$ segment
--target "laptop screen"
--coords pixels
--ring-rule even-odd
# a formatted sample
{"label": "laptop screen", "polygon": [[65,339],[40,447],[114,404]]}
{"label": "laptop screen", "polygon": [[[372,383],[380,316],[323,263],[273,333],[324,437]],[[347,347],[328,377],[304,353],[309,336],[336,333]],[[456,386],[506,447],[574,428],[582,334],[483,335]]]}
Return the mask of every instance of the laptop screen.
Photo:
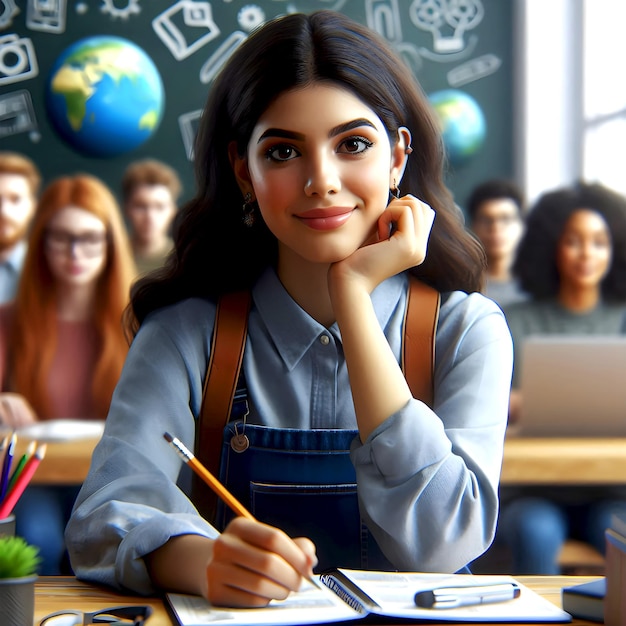
{"label": "laptop screen", "polygon": [[528,337],[522,345],[520,389],[522,400],[519,423],[514,426],[512,433],[526,436],[591,437],[626,437],[626,336],[598,336],[538,335]]}

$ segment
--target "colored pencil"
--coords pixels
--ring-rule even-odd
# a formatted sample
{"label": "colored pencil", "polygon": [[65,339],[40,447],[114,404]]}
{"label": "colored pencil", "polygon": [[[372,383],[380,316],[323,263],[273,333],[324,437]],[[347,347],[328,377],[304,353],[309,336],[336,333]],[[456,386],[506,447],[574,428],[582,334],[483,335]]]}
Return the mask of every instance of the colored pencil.
{"label": "colored pencil", "polygon": [[46,444],[39,444],[35,452],[26,463],[22,471],[18,477],[12,489],[8,492],[6,497],[0,505],[0,519],[4,519],[9,516],[17,502],[28,485],[45,454],[46,450]]}
{"label": "colored pencil", "polygon": [[238,515],[254,520],[254,516],[222,485],[216,477],[200,463],[192,452],[177,438],[166,432],[163,436],[178,453],[184,462],[188,464],[221,499]]}
{"label": "colored pencil", "polygon": [[18,478],[24,467],[29,458],[34,454],[37,444],[35,441],[31,441],[25,453],[23,454],[15,467],[8,484],[7,490],[11,489],[15,483],[16,479]]}
{"label": "colored pencil", "polygon": [[13,461],[17,437],[14,432],[11,436],[2,465],[2,470],[0,476],[0,502],[3,500],[6,494],[10,475],[11,466]]}

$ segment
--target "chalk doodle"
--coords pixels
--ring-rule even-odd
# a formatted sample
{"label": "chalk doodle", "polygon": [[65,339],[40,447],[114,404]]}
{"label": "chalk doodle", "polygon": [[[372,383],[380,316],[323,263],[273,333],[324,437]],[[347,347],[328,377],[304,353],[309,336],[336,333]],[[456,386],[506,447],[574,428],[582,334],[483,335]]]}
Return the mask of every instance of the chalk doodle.
{"label": "chalk doodle", "polygon": [[212,15],[212,8],[210,2],[197,2],[193,0],[181,0],[153,19],[152,25],[155,32],[177,60],[183,60],[219,36],[221,32]]}
{"label": "chalk doodle", "polygon": [[[420,50],[423,56],[435,61],[437,56],[458,55],[468,50],[469,44],[465,39],[465,33],[477,27],[483,19],[484,9],[481,0],[413,0],[409,13],[413,23],[417,28],[431,32],[433,40],[433,53],[427,49]],[[476,38],[469,39],[473,47]]]}
{"label": "chalk doodle", "polygon": [[14,0],[0,0],[0,30],[9,27],[12,23],[12,19],[20,12],[15,3]]}
{"label": "chalk doodle", "polygon": [[39,131],[31,95],[29,91],[25,90],[19,90],[11,93],[0,95],[0,138],[3,138],[22,133],[28,133],[32,142],[37,142],[41,137]]}
{"label": "chalk doodle", "polygon": [[21,37],[17,34],[13,33],[0,37],[0,85],[9,84],[33,78],[37,76],[39,72],[38,65],[33,44],[31,39],[27,37]]}
{"label": "chalk doodle", "polygon": [[138,0],[126,0],[126,6],[122,7],[118,7],[113,0],[102,0],[103,2],[100,10],[104,13],[108,13],[114,18],[128,19],[131,15],[140,13],[141,9],[138,3]]}
{"label": "chalk doodle", "polygon": [[54,33],[64,33],[66,26],[66,0],[28,0],[27,4],[26,19],[26,24],[29,29],[45,32]]}

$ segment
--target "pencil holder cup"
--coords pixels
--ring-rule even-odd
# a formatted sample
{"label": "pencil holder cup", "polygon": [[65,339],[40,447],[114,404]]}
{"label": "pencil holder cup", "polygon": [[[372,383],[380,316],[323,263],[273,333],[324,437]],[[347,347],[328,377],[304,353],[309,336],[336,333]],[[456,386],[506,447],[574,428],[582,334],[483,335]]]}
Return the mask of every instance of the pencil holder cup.
{"label": "pencil holder cup", "polygon": [[32,626],[34,621],[34,613],[35,583],[37,579],[37,575],[25,577],[0,579],[0,618],[0,626]]}
{"label": "pencil holder cup", "polygon": [[0,536],[14,536],[15,534],[16,523],[15,516],[12,514],[7,517],[0,520]]}

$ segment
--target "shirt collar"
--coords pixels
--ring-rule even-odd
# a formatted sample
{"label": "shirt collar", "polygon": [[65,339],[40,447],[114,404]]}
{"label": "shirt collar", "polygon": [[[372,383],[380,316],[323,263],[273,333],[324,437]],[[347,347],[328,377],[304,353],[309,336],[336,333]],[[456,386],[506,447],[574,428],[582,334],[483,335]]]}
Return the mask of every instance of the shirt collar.
{"label": "shirt collar", "polygon": [[27,250],[27,243],[23,240],[17,243],[11,251],[4,262],[4,264],[10,267],[16,274],[20,272],[23,265]]}
{"label": "shirt collar", "polygon": [[[328,329],[316,321],[294,301],[283,286],[273,268],[268,268],[260,277],[252,291],[254,306],[259,317],[259,323],[269,335],[277,350],[289,370],[293,370],[312,345],[324,333],[333,335],[336,341],[342,341],[336,322]],[[387,327],[392,314],[397,307],[401,298],[406,299],[407,279],[406,274],[399,274],[388,279],[379,285],[372,294],[372,300],[377,317],[383,329]]]}

